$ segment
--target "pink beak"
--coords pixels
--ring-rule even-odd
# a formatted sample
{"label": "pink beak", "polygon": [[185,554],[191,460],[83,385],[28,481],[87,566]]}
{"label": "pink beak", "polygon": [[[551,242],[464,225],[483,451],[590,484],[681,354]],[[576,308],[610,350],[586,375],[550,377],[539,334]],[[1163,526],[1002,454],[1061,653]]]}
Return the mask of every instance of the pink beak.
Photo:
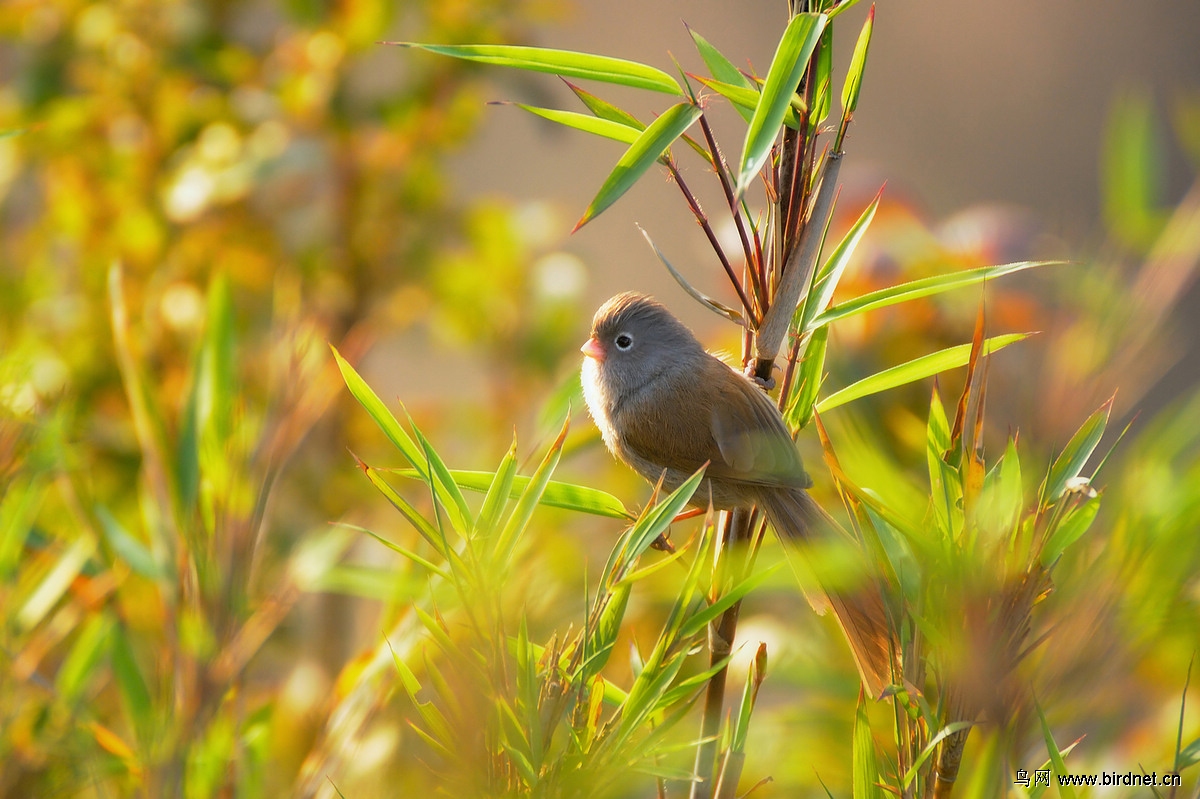
{"label": "pink beak", "polygon": [[594,359],[599,362],[603,362],[606,358],[607,354],[605,349],[601,343],[593,336],[586,341],[581,348],[581,352],[586,356]]}

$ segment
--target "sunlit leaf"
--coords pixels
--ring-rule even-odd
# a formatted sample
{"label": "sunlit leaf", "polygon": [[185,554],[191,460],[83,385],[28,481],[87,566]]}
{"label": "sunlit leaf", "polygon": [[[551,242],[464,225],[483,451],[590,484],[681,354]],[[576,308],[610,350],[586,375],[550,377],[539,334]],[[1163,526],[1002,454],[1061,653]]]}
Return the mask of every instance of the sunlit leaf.
{"label": "sunlit leaf", "polygon": [[[758,104],[760,96],[757,87],[749,88],[727,83],[698,75],[690,75],[695,79],[727,99],[740,114],[751,115]],[[805,112],[805,106],[802,98],[797,95],[793,94],[790,104],[785,113],[783,123],[790,128],[798,129],[800,124],[798,114]]]}
{"label": "sunlit leaf", "polygon": [[699,117],[702,112],[700,108],[689,103],[679,103],[666,111],[645,129],[620,159],[575,226],[575,231],[601,213],[626,192],[640,178]]}
{"label": "sunlit leaf", "polygon": [[828,18],[823,14],[806,14],[797,15],[791,19],[781,39],[767,75],[760,98],[749,125],[740,162],[736,194],[740,198],[767,162],[790,102],[826,24]]}
{"label": "sunlit leaf", "polygon": [[66,592],[75,578],[79,575],[95,549],[95,542],[89,535],[80,535],[67,547],[61,553],[51,568],[42,578],[15,615],[15,620],[22,629],[30,629],[39,624],[54,607]]}
{"label": "sunlit leaf", "polygon": [[944,293],[956,289],[978,284],[985,281],[1026,269],[1065,263],[1060,261],[1034,261],[984,267],[928,277],[892,286],[865,294],[834,306],[816,316],[805,329],[806,331],[850,316],[912,300]]}
{"label": "sunlit leaf", "polygon": [[[840,390],[817,403],[817,411],[822,413],[857,399],[921,380],[951,369],[966,365],[970,356],[971,344],[963,344],[918,357],[905,363],[885,369]],[[1028,337],[1028,333],[1001,335],[989,338],[985,343],[985,353],[990,354]]]}
{"label": "sunlit leaf", "polygon": [[440,45],[406,42],[385,42],[397,46],[417,48],[430,52],[455,58],[530,71],[550,73],[572,78],[587,79],[678,95],[682,92],[677,82],[668,74],[654,67],[622,59],[579,52],[526,46],[479,44],[457,45]]}
{"label": "sunlit leaf", "polygon": [[[547,506],[618,519],[633,519],[633,515],[618,498],[604,491],[586,486],[555,481],[548,481],[541,495],[540,504]],[[495,473],[483,471],[451,470],[450,475],[459,487],[472,491],[486,492],[492,484]],[[506,495],[509,499],[516,499],[524,493],[531,477],[513,474]],[[421,479],[415,470],[403,469],[396,472],[402,476],[415,479]]]}
{"label": "sunlit leaf", "polygon": [[1114,401],[1110,398],[1082,424],[1051,465],[1044,486],[1042,497],[1043,506],[1057,501],[1067,489],[1069,482],[1077,478],[1104,434]]}
{"label": "sunlit leaf", "polygon": [[812,118],[818,124],[823,123],[827,117],[832,103],[832,61],[833,27],[826,25],[821,37],[821,43],[816,52],[815,77],[815,90],[813,94]]}
{"label": "sunlit leaf", "polygon": [[627,112],[574,84],[569,81],[564,81],[581,102],[598,118],[640,130],[644,130],[646,126],[635,117]]}
{"label": "sunlit leaf", "polygon": [[794,398],[785,410],[785,419],[791,429],[801,429],[807,426],[812,418],[817,397],[824,378],[824,366],[827,349],[828,327],[821,327],[813,333],[802,361],[795,376],[795,385]]}
{"label": "sunlit leaf", "polygon": [[815,284],[793,316],[793,327],[797,330],[808,330],[812,325],[813,319],[826,309],[837,287],[838,283],[856,248],[873,220],[881,198],[883,189],[881,188],[872,201],[858,218],[832,252],[818,274]]}
{"label": "sunlit leaf", "polygon": [[520,103],[512,103],[517,107],[550,121],[575,129],[605,138],[633,145],[641,133],[641,128],[587,114],[533,106]]}
{"label": "sunlit leaf", "polygon": [[1052,531],[1041,553],[1040,560],[1044,566],[1049,566],[1069,547],[1085,534],[1095,520],[1101,504],[1101,497],[1097,495],[1086,500],[1078,507],[1072,510]]}
{"label": "sunlit leaf", "polygon": [[853,789],[852,796],[856,799],[884,799],[884,794],[879,785],[881,779],[875,750],[875,746],[869,723],[865,696],[860,693],[855,715],[853,730],[853,754],[852,758],[853,776]]}
{"label": "sunlit leaf", "polygon": [[841,97],[843,117],[834,149],[840,151],[846,130],[856,109],[860,93],[863,74],[871,40],[875,15],[875,7],[873,3],[858,37],[848,70]]}
{"label": "sunlit leaf", "polygon": [[689,34],[692,38],[700,55],[714,78],[727,84],[738,85],[748,88],[752,88],[753,84],[738,68],[705,38],[685,24]]}

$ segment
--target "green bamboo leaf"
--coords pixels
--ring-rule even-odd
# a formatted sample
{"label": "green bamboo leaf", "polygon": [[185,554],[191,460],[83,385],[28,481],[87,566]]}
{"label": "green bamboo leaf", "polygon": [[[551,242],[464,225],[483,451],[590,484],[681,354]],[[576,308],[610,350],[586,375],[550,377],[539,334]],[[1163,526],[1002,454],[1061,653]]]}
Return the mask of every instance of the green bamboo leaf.
{"label": "green bamboo leaf", "polygon": [[971,721],[959,721],[948,724],[943,728],[929,741],[903,777],[902,788],[907,789],[916,777],[921,767],[933,753],[940,742],[947,737],[955,733],[969,728],[975,724]]}
{"label": "green bamboo leaf", "polygon": [[[1054,740],[1052,732],[1039,703],[1035,701],[1035,708],[1038,714],[1050,762],[1056,776],[1061,777],[1068,774],[1062,754]],[[1059,796],[1063,799],[1075,799],[1076,793],[1071,787],[1059,784]]]}
{"label": "green bamboo leaf", "polygon": [[573,229],[577,230],[604,211],[633,185],[701,115],[702,109],[689,103],[680,103],[671,107],[646,128],[620,159]]}
{"label": "green bamboo leaf", "polygon": [[[338,564],[327,570],[308,586],[306,590],[323,593],[357,597],[391,603],[410,602],[423,595],[428,589],[429,582],[427,576],[419,573],[398,573],[394,566],[380,567],[344,564]],[[381,542],[386,540],[375,536]]]}
{"label": "green bamboo leaf", "polygon": [[832,299],[838,283],[853,253],[873,220],[881,199],[883,188],[881,188],[872,201],[843,237],[819,272],[812,290],[808,292],[804,301],[793,316],[793,329],[804,331],[809,329],[814,318],[826,309]]}
{"label": "green bamboo leaf", "polygon": [[[584,104],[597,117],[634,128],[639,131],[644,130],[646,126],[629,113],[586,91],[568,81],[564,81]],[[706,148],[701,145],[685,133],[681,138],[709,164],[713,164],[713,158]]]}
{"label": "green bamboo leaf", "polygon": [[[757,87],[747,88],[698,75],[690,75],[695,79],[727,99],[739,113],[744,116],[753,114],[753,110],[757,107],[761,95]],[[805,111],[804,100],[794,93],[785,114],[783,123],[794,130],[799,128],[799,114]]]}
{"label": "green bamboo leaf", "polygon": [[422,687],[416,676],[391,645],[390,640],[388,644],[393,657],[393,661],[402,684],[410,700],[429,727],[429,733],[410,722],[410,726],[424,739],[445,756],[453,757],[453,743],[455,739],[444,716],[431,702],[420,702],[417,696]]}
{"label": "green bamboo leaf", "polygon": [[632,583],[622,582],[612,588],[594,629],[587,642],[586,657],[580,665],[580,674],[583,682],[589,681],[603,669],[607,662],[618,638],[632,588]]}
{"label": "green bamboo leaf", "polygon": [[875,8],[873,4],[864,23],[855,46],[840,100],[847,120],[852,116],[856,108],[860,92],[863,73],[873,31]]}
{"label": "green bamboo leaf", "polygon": [[92,678],[99,676],[105,672],[96,670],[97,663],[107,654],[114,623],[111,617],[106,613],[99,613],[89,617],[76,637],[55,678],[55,686],[62,701],[69,707],[84,695]]}
{"label": "green bamboo leaf", "polygon": [[617,123],[640,130],[644,130],[646,126],[631,114],[568,81],[564,80],[566,84],[583,104],[598,118]]}
{"label": "green bamboo leaf", "polygon": [[753,88],[753,83],[726,57],[700,34],[692,29],[685,22],[685,27],[693,40],[702,59],[705,63],[714,78],[728,84],[737,85],[747,88]]}
{"label": "green bamboo leaf", "polygon": [[1110,398],[1084,422],[1051,465],[1043,487],[1042,504],[1047,505],[1054,503],[1066,492],[1069,482],[1077,478],[1104,434],[1114,400]]}
{"label": "green bamboo leaf", "polygon": [[125,627],[117,625],[113,629],[111,639],[110,660],[113,674],[125,712],[140,741],[145,745],[149,743],[148,739],[152,726],[154,708],[147,682],[137,662]]}
{"label": "green bamboo leaf", "polygon": [[749,125],[740,162],[736,194],[740,198],[767,162],[787,109],[827,22],[825,14],[799,14],[791,19],[780,42],[767,74],[762,93]]}
{"label": "green bamboo leaf", "polygon": [[650,66],[622,59],[579,52],[526,46],[474,44],[462,45],[438,45],[408,42],[384,42],[396,46],[416,48],[429,52],[465,60],[531,71],[555,74],[565,77],[594,80],[677,95],[682,94],[679,84],[667,73]]}
{"label": "green bamboo leaf", "polygon": [[974,285],[998,277],[1027,269],[1065,263],[1060,261],[1038,261],[1034,262],[1022,262],[978,268],[933,276],[899,284],[872,292],[834,306],[815,317],[802,332],[808,332],[820,326],[830,324],[835,321],[869,311]]}
{"label": "green bamboo leaf", "polygon": [[[547,506],[612,518],[631,520],[635,518],[616,497],[606,492],[586,486],[550,480],[546,485],[541,497],[540,504]],[[459,487],[471,491],[487,493],[497,473],[482,471],[450,470],[450,475]],[[524,493],[531,478],[527,476],[514,474],[505,495],[509,499],[516,499]],[[401,469],[396,472],[406,478],[421,479],[415,469]]]}
{"label": "green bamboo leaf", "polygon": [[466,503],[436,453],[414,426],[414,432],[422,444],[412,439],[377,395],[350,364],[331,346],[332,351],[347,388],[385,435],[419,474],[422,480],[434,490],[446,510],[455,529],[465,534],[473,525]]}
{"label": "green bamboo leaf", "polygon": [[95,549],[95,542],[89,535],[79,535],[61,554],[56,562],[39,582],[15,616],[15,620],[21,629],[28,630],[39,624],[54,607],[66,592],[75,578],[79,576]]}
{"label": "green bamboo leaf", "polygon": [[556,123],[588,133],[627,144],[634,144],[643,128],[587,114],[533,106],[520,103],[500,103],[504,105],[512,105],[535,115]]}
{"label": "green bamboo leaf", "polygon": [[[513,485],[516,474],[516,437],[513,441],[486,489],[485,499],[476,520],[475,535],[491,536],[494,532],[508,501],[514,494]],[[457,473],[452,472],[450,477],[461,487]],[[523,493],[523,490],[515,493]]]}
{"label": "green bamboo leaf", "polygon": [[102,532],[113,552],[125,562],[134,572],[150,579],[157,580],[166,576],[166,571],[160,566],[146,546],[122,526],[104,506],[97,506],[95,510]]}
{"label": "green bamboo leaf", "polygon": [[664,499],[646,509],[623,540],[623,545],[617,562],[621,564],[620,570],[622,577],[659,536],[663,534],[692,497],[703,478],[705,469],[701,468]]}
{"label": "green bamboo leaf", "polygon": [[815,87],[812,118],[819,124],[823,123],[827,117],[832,104],[832,58],[833,30],[832,26],[826,25],[821,37],[821,43],[816,52]]}
{"label": "green bamboo leaf", "polygon": [[829,327],[821,327],[813,333],[795,378],[793,400],[788,404],[784,419],[792,430],[802,429],[810,423],[818,394],[823,381]]}
{"label": "green bamboo leaf", "polygon": [[455,530],[465,537],[474,529],[474,519],[462,493],[454,482],[445,463],[418,427],[402,403],[401,408],[405,413],[410,427],[421,448],[427,466],[434,478],[430,485],[436,497],[445,509]]}
{"label": "green bamboo leaf", "polygon": [[702,36],[684,24],[692,38],[701,57],[715,80],[731,87],[739,87],[752,93],[753,101],[748,105],[734,104],[734,108],[748,123],[751,119],[757,100],[758,91],[752,82],[728,59]]}
{"label": "green bamboo leaf", "polygon": [[853,779],[852,783],[854,799],[884,799],[884,794],[879,785],[881,781],[874,743],[867,715],[866,699],[860,691],[853,729],[853,748],[852,761]]}
{"label": "green bamboo leaf", "polygon": [[569,417],[563,424],[561,431],[517,500],[516,505],[496,540],[493,552],[497,553],[501,564],[505,564],[509,560],[517,542],[524,533],[535,509],[540,502],[561,456],[563,446],[569,427]]}
{"label": "green bamboo leaf", "polygon": [[[397,544],[365,527],[342,522],[339,526],[368,535],[386,547],[416,564],[445,579],[450,579],[450,574],[439,567],[431,561]],[[316,590],[307,587],[306,590]]]}
{"label": "green bamboo leaf", "polygon": [[360,462],[360,466],[369,480],[418,532],[439,554],[448,559],[452,559],[455,550],[448,546],[442,533],[419,513],[416,509],[387,483],[376,469]]}
{"label": "green bamboo leaf", "polygon": [[687,619],[680,629],[680,637],[687,638],[700,633],[726,610],[751,592],[765,581],[784,565],[786,561],[781,561],[767,568],[761,569],[733,587],[715,601],[708,604],[701,610]]}
{"label": "green bamboo leaf", "polygon": [[730,750],[736,753],[744,753],[749,724],[759,690],[766,674],[767,662],[767,652],[766,643],[759,643],[754,657],[750,662],[738,713],[734,720],[731,736]]}
{"label": "green bamboo leaf", "polygon": [[224,274],[218,274],[213,280],[208,293],[208,310],[200,370],[200,381],[197,399],[197,408],[202,442],[206,440],[222,446],[231,434],[234,396],[234,340],[232,294],[228,280]]}
{"label": "green bamboo leaf", "polygon": [[[857,399],[930,377],[944,371],[964,366],[969,360],[971,344],[963,344],[918,357],[910,361],[881,371],[834,393],[817,404],[817,411],[822,413]],[[1029,333],[996,335],[985,341],[985,354],[992,354],[1009,345],[1029,337]]]}
{"label": "green bamboo leaf", "polygon": [[1041,563],[1045,566],[1052,564],[1065,550],[1086,533],[1096,518],[1100,507],[1101,497],[1097,495],[1086,500],[1056,525],[1045,545],[1040,557]]}

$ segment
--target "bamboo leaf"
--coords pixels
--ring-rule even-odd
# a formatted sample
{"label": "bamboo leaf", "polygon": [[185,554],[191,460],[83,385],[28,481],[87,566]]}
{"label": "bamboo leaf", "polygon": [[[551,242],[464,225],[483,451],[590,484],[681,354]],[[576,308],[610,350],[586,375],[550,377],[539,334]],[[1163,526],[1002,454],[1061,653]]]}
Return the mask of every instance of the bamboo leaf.
{"label": "bamboo leaf", "polygon": [[832,104],[832,61],[833,27],[827,25],[822,33],[820,45],[816,51],[815,88],[813,99],[812,119],[819,125],[824,122],[827,117]]}
{"label": "bamboo leaf", "polygon": [[119,557],[136,573],[153,580],[162,579],[167,575],[145,545],[119,523],[105,507],[97,506],[95,511],[105,538],[115,554]]}
{"label": "bamboo leaf", "polygon": [[561,456],[562,449],[569,427],[569,417],[563,424],[561,431],[517,500],[517,503],[497,539],[493,551],[499,555],[501,563],[507,562],[510,557],[517,542],[526,530],[533,513],[542,497]]}
{"label": "bamboo leaf", "polygon": [[685,24],[685,27],[695,44],[700,55],[714,78],[725,83],[740,86],[744,88],[753,88],[753,83],[727,58],[701,35]]}
{"label": "bamboo leaf", "polygon": [[420,432],[414,427],[414,432],[420,444],[410,436],[373,390],[335,348],[330,346],[347,388],[381,430],[416,471],[424,482],[432,488],[445,508],[455,529],[465,534],[472,529],[471,515],[461,494],[448,475],[448,470]]}
{"label": "bamboo leaf", "polygon": [[926,745],[903,777],[902,788],[907,789],[917,775],[921,767],[933,753],[940,742],[950,735],[973,726],[974,722],[970,721],[959,721],[948,724],[937,733]]}
{"label": "bamboo leaf", "polygon": [[[484,501],[476,520],[475,535],[489,536],[493,534],[508,500],[515,495],[522,493],[524,489],[514,492],[513,485],[516,475],[516,440],[514,434],[514,439],[487,487]],[[458,486],[463,487],[456,472],[451,472],[451,477]]]}
{"label": "bamboo leaf", "polygon": [[[540,504],[547,506],[612,518],[631,520],[636,517],[616,497],[606,492],[586,486],[554,481],[549,481],[542,493]],[[488,491],[496,475],[492,472],[480,471],[451,470],[450,475],[458,486],[469,491],[482,492]],[[525,491],[531,478],[527,476],[514,474],[505,495],[509,499],[518,499]],[[413,469],[401,469],[396,472],[405,478],[420,479],[420,475]]]}
{"label": "bamboo leaf", "polygon": [[525,46],[478,44],[456,45],[438,45],[408,42],[384,42],[393,45],[418,49],[459,59],[531,71],[555,74],[566,77],[594,80],[677,95],[682,94],[679,85],[670,75],[654,67],[622,59],[580,52]]}
{"label": "bamboo leaf", "polygon": [[566,84],[584,105],[598,118],[641,130],[644,130],[646,126],[635,117],[627,112],[572,83],[564,80]]}
{"label": "bamboo leaf", "polygon": [[646,128],[622,156],[573,229],[577,230],[608,208],[634,184],[702,114],[700,107],[684,102],[671,107]]}
{"label": "bamboo leaf", "polygon": [[807,332],[820,326],[861,313],[973,285],[998,277],[1031,268],[1065,263],[1060,261],[1039,261],[1035,262],[1023,262],[984,267],[919,279],[878,290],[839,304],[816,316],[802,332]]}
{"label": "bamboo leaf", "polygon": [[15,619],[20,628],[27,630],[32,629],[44,619],[67,591],[74,580],[82,571],[95,549],[95,542],[89,535],[80,535],[63,551],[54,564],[40,581],[16,614]]}
{"label": "bamboo leaf", "polygon": [[632,145],[639,136],[642,128],[602,118],[588,114],[533,106],[520,103],[503,103],[507,105],[512,105],[540,117],[559,124],[588,133]]}
{"label": "bamboo leaf", "polygon": [[803,360],[796,375],[794,396],[785,413],[785,420],[791,429],[802,429],[808,425],[812,418],[817,397],[823,381],[825,359],[827,350],[828,326],[817,329],[812,335]]}
{"label": "bamboo leaf", "polygon": [[[970,356],[972,344],[963,344],[928,354],[878,372],[832,394],[817,404],[817,411],[822,413],[857,399],[924,379],[945,371],[966,365]],[[985,341],[985,353],[990,354],[1028,337],[1029,333],[998,335]]]}
{"label": "bamboo leaf", "polygon": [[825,310],[832,299],[838,283],[856,248],[873,220],[882,196],[882,187],[872,201],[847,232],[822,267],[812,289],[794,315],[793,324],[796,330],[808,330],[812,324],[813,318]]}
{"label": "bamboo leaf", "polygon": [[864,23],[855,46],[841,97],[842,106],[847,117],[852,116],[856,108],[861,89],[861,83],[873,30],[875,8],[873,4]]}
{"label": "bamboo leaf", "polygon": [[740,198],[767,162],[787,109],[827,22],[825,14],[805,14],[797,15],[791,19],[781,39],[767,75],[760,98],[748,128],[740,163],[736,194]]}
{"label": "bamboo leaf", "polygon": [[[689,75],[727,99],[739,113],[747,117],[752,115],[759,102],[760,93],[756,85],[752,84],[749,88],[693,74]],[[803,99],[793,93],[788,107],[785,112],[783,123],[793,129],[799,129],[799,118],[798,114],[803,113],[806,109]]]}
{"label": "bamboo leaf", "polygon": [[1096,518],[1102,497],[1096,495],[1084,501],[1081,506],[1075,509],[1055,527],[1045,545],[1040,557],[1041,564],[1049,566],[1071,545],[1086,533]]}
{"label": "bamboo leaf", "polygon": [[1069,483],[1078,476],[1097,446],[1105,431],[1114,399],[1110,398],[1084,422],[1051,465],[1043,488],[1042,505],[1055,503],[1066,491]]}
{"label": "bamboo leaf", "polygon": [[853,777],[853,799],[884,799],[884,794],[879,786],[880,778],[874,743],[867,715],[865,696],[860,692],[853,729],[853,753],[852,757]]}
{"label": "bamboo leaf", "polygon": [[132,726],[143,745],[148,743],[147,737],[150,733],[154,709],[152,700],[146,680],[135,658],[126,629],[122,626],[115,626],[111,638],[110,660],[113,672],[125,712]]}

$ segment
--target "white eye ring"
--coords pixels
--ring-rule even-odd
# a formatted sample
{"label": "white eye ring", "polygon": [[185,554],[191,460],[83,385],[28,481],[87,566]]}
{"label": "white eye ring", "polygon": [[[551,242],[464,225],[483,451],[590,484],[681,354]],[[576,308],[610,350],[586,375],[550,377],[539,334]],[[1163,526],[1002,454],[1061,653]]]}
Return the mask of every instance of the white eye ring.
{"label": "white eye ring", "polygon": [[614,343],[618,350],[623,351],[627,351],[632,348],[634,341],[632,335],[621,331],[614,339]]}

